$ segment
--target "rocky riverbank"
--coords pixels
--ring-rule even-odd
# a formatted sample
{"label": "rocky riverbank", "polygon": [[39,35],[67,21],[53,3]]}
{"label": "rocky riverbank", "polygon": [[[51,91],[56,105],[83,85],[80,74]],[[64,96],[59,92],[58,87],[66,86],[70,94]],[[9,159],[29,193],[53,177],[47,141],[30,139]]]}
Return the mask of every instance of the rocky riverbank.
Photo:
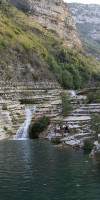
{"label": "rocky riverbank", "polygon": [[[28,107],[35,105],[37,108],[36,112],[34,114],[32,119],[33,121],[40,116],[45,114],[47,115],[51,115],[50,117],[52,117],[52,114],[51,112],[54,106],[53,102],[60,99],[60,94],[61,90],[59,89],[47,89],[49,90],[43,89],[32,89],[31,87],[31,89],[23,91],[20,88],[20,92],[18,89],[12,93],[10,90],[9,93],[5,91],[5,95],[4,97],[2,93],[1,95],[0,104],[0,140],[7,139],[11,139],[16,133],[16,132],[25,119],[25,108]],[[21,104],[19,100],[22,99],[20,100],[26,99],[24,98],[31,100],[33,99],[35,103],[36,104]],[[28,98],[27,95],[27,91],[28,93]],[[23,97],[23,93],[24,91],[24,95]]]}
{"label": "rocky riverbank", "polygon": [[[58,108],[55,112],[55,116],[57,113],[57,116],[53,118],[53,122],[54,122],[49,132],[46,137],[47,140],[48,138],[51,142],[60,143],[61,146],[68,147],[80,148],[84,148],[85,142],[85,141],[89,141],[89,142],[94,140],[95,141],[95,134],[94,136],[92,129],[91,131],[91,126],[90,122],[92,115],[100,113],[100,103],[95,103],[87,104],[85,100],[86,99],[86,95],[76,95],[72,90],[71,93],[71,102],[73,109],[73,110],[70,115],[69,115],[66,117],[61,116],[59,111],[60,111],[61,108]],[[99,141],[94,142],[93,149],[91,155],[97,155],[100,149],[99,139],[97,140]],[[60,129],[59,123],[62,123],[64,127],[66,123],[67,123],[69,127],[69,131],[67,133],[65,132],[62,133]],[[54,131],[55,129],[56,126],[56,132]],[[89,147],[90,146],[86,147],[89,148]],[[57,102],[56,103],[57,105]]]}
{"label": "rocky riverbank", "polygon": [[[92,114],[97,113],[97,115],[100,111],[100,103],[95,103],[87,104],[85,103],[86,95],[80,95],[80,92],[77,96],[75,92],[76,91],[64,91],[65,90],[59,89],[53,89],[49,90],[34,90],[33,94],[35,94],[36,95],[32,95],[32,91],[29,97],[30,99],[34,98],[35,100],[36,111],[34,113],[32,117],[32,122],[38,118],[44,115],[50,117],[51,124],[49,126],[47,130],[40,134],[40,138],[43,139],[47,139],[51,141],[51,142],[55,142],[60,143],[61,146],[82,148],[84,145],[84,141],[86,140],[90,140],[95,137],[93,136],[95,135],[91,134],[90,122]],[[8,98],[4,99],[3,97],[0,102],[1,117],[0,118],[0,140],[13,138],[21,124],[24,122],[25,118],[25,108],[27,107],[31,107],[32,105],[25,104],[21,104],[19,100],[19,99],[12,98],[12,100]],[[72,107],[72,111],[69,115],[65,117],[61,115],[61,103],[60,94],[62,91],[66,92],[64,93],[69,93],[71,101]],[[69,127],[69,131],[62,134],[60,130],[59,124],[62,123],[64,127],[66,123],[67,123]],[[91,155],[95,154],[96,149],[99,150],[95,146],[98,146],[98,142],[94,143],[94,149]],[[6,109],[3,109],[4,104],[6,105]],[[56,134],[54,131],[55,126],[56,128]]]}
{"label": "rocky riverbank", "polygon": [[94,142],[94,146],[92,151],[90,155],[92,157],[97,157],[95,158],[100,159],[100,134],[98,134],[98,140]]}

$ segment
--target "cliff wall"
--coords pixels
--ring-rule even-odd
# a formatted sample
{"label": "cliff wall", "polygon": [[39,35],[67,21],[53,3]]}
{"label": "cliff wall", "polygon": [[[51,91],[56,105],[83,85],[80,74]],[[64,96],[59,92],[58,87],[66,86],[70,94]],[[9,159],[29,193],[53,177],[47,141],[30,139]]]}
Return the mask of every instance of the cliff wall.
{"label": "cliff wall", "polygon": [[17,8],[22,9],[25,11],[29,11],[31,17],[35,19],[35,20],[46,28],[58,34],[58,36],[64,39],[68,45],[68,46],[72,46],[74,45],[79,47],[80,49],[82,46],[80,40],[78,37],[75,25],[69,11],[68,10],[67,5],[61,0],[4,0],[16,6]]}
{"label": "cliff wall", "polygon": [[81,39],[83,48],[90,54],[94,56],[95,58],[100,60],[100,5],[92,4],[87,5],[87,4],[69,3],[68,6],[74,20]]}

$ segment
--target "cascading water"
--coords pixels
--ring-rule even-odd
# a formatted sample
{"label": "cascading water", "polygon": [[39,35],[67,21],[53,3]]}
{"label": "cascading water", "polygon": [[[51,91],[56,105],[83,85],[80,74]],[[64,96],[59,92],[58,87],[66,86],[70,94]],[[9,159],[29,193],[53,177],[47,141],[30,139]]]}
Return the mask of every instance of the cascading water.
{"label": "cascading water", "polygon": [[76,91],[73,90],[72,89],[70,93],[72,97],[75,97],[76,95]]}
{"label": "cascading water", "polygon": [[23,122],[17,131],[15,137],[14,135],[14,139],[22,139],[29,138],[29,127],[32,117],[33,111],[34,113],[36,109],[35,105],[34,107],[31,107],[25,108],[25,112],[26,118],[24,122],[24,124]]}
{"label": "cascading water", "polygon": [[72,98],[76,96],[76,91],[74,90],[68,90],[68,93]]}

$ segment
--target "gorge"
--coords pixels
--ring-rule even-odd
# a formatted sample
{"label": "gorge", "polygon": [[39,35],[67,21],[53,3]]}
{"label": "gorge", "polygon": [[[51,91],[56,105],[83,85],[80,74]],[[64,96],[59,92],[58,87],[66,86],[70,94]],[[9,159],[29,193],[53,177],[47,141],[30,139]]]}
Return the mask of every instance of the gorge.
{"label": "gorge", "polygon": [[[77,89],[91,85],[95,86],[94,85],[97,80],[99,80],[100,63],[90,56],[83,51],[82,46],[77,34],[76,28],[67,7],[63,1],[37,1],[39,0],[33,1],[28,0],[26,1],[10,1],[0,1],[1,10],[0,11],[1,29],[0,33],[1,43],[1,51],[0,55],[1,79],[0,78],[1,86],[1,139],[8,138],[12,138],[22,123],[25,119],[24,110],[26,105],[21,103],[24,99],[29,100],[40,106],[39,110],[43,110],[48,104],[48,109],[52,106],[54,101],[60,100],[60,94],[63,90],[62,87],[65,89]],[[38,113],[37,116],[33,115],[33,119],[38,117]],[[46,112],[41,111],[42,113]],[[16,6],[17,8],[13,7]]]}
{"label": "gorge", "polygon": [[[66,4],[61,0],[0,0],[0,196],[1,200],[56,200],[77,200],[93,199],[100,200],[100,164],[99,155],[99,151],[98,146],[100,142],[100,135],[94,130],[90,123],[93,115],[99,116],[100,110],[100,86],[98,83],[100,79],[100,62],[85,52],[82,46],[81,40],[79,39],[75,24]],[[49,119],[48,127],[43,130],[43,120],[41,124],[42,130],[39,132],[38,139],[33,139],[30,133],[31,127],[40,119],[45,116]],[[61,122],[65,127],[66,121],[69,127],[69,132],[61,133],[60,126]],[[70,112],[65,115],[62,112],[62,106],[65,108],[71,108]],[[92,159],[89,156],[91,152],[89,147],[92,140]],[[58,139],[60,144],[55,144]],[[87,146],[83,144],[88,141]],[[88,148],[86,150],[84,146]],[[66,102],[71,104],[66,104]]]}

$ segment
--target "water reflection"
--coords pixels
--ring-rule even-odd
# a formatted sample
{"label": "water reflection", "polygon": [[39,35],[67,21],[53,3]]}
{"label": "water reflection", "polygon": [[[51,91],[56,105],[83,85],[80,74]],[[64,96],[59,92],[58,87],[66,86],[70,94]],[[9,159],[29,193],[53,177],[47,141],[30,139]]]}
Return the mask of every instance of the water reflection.
{"label": "water reflection", "polygon": [[0,198],[3,200],[47,200],[66,200],[66,199],[70,200],[74,199],[75,200],[81,199],[88,200],[93,200],[95,199],[100,200],[100,168],[100,163],[96,162],[89,158],[87,154],[83,154],[85,153],[81,150],[69,149],[61,149],[49,143],[43,141],[33,140],[28,140],[22,141],[16,140],[18,141],[6,141],[0,143]]}

